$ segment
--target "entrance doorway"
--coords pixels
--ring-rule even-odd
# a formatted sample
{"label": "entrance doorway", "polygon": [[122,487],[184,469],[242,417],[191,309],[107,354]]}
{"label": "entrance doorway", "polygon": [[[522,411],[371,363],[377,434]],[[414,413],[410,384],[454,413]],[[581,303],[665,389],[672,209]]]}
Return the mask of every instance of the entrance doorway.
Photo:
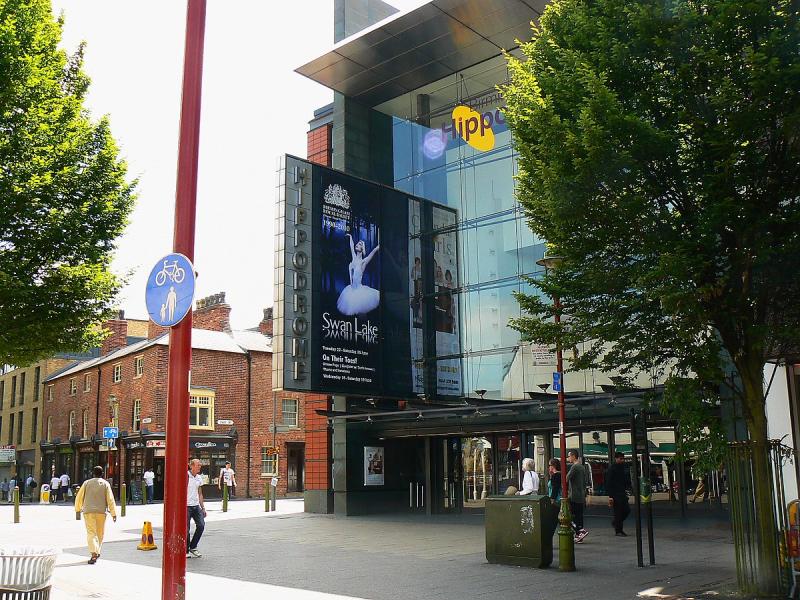
{"label": "entrance doorway", "polygon": [[287,493],[304,491],[304,444],[300,443],[287,443]]}
{"label": "entrance doorway", "polygon": [[165,464],[165,457],[153,457],[153,471],[155,475],[153,492],[154,494],[154,500],[163,500],[164,496],[164,486]]}

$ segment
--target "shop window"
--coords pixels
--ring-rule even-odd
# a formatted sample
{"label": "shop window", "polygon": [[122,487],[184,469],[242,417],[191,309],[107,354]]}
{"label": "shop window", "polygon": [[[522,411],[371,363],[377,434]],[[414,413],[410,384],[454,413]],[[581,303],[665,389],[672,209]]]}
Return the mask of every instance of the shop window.
{"label": "shop window", "polygon": [[31,431],[31,437],[30,441],[35,444],[37,441],[38,417],[38,408],[33,408],[32,416]]}
{"label": "shop window", "polygon": [[52,439],[52,421],[53,417],[52,416],[48,416],[47,422],[46,433],[46,441],[51,443]]}
{"label": "shop window", "polygon": [[195,429],[213,429],[214,417],[214,392],[207,390],[192,390],[190,396],[190,416],[189,427]]}
{"label": "shop window", "polygon": [[82,439],[89,439],[89,411],[84,408],[82,416]]}
{"label": "shop window", "polygon": [[133,376],[137,378],[142,376],[143,372],[144,364],[144,356],[138,356],[134,358],[134,373],[136,374]]}
{"label": "shop window", "polygon": [[69,392],[70,396],[72,396],[76,395],[77,389],[76,377],[75,379],[74,377],[69,379]]}
{"label": "shop window", "polygon": [[132,428],[133,432],[138,432],[140,429],[140,425],[141,421],[140,417],[141,407],[141,399],[136,399],[133,403]]}
{"label": "shop window", "polygon": [[113,368],[113,374],[112,379],[113,383],[117,383],[121,382],[122,378],[122,367],[121,363],[116,363]]}
{"label": "shop window", "polygon": [[91,375],[89,374],[85,374],[84,379],[84,392],[90,392],[91,390]]}
{"label": "shop window", "polygon": [[262,447],[261,456],[261,472],[262,476],[278,476],[278,466],[279,454],[273,452],[275,451],[270,447]]}
{"label": "shop window", "polygon": [[290,427],[298,427],[298,399],[282,399],[282,425]]}
{"label": "shop window", "polygon": [[76,414],[74,410],[69,412],[69,432],[68,439],[71,439],[73,437],[75,428],[75,424]]}

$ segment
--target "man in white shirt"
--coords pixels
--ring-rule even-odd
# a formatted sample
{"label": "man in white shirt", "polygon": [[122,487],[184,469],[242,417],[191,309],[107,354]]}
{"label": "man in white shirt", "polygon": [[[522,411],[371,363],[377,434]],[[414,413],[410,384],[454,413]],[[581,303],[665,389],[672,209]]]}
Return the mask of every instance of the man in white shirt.
{"label": "man in white shirt", "polygon": [[8,503],[12,503],[13,501],[13,496],[14,488],[16,487],[17,483],[16,479],[12,478],[9,483],[9,486],[7,498]]}
{"label": "man in white shirt", "polygon": [[225,468],[221,469],[219,480],[219,488],[221,492],[223,490],[222,485],[227,486],[229,499],[235,497],[235,488],[236,484],[235,475],[235,471],[231,468],[231,464],[228,460],[225,465]]}
{"label": "man in white shirt", "polygon": [[[197,549],[198,544],[204,530],[204,520],[207,514],[204,504],[204,500],[202,492],[203,479],[200,474],[201,466],[200,459],[190,459],[188,475],[187,502],[187,558],[194,557],[200,558],[202,555]],[[195,532],[193,537],[190,537],[192,520],[195,520]]]}
{"label": "man in white shirt", "polygon": [[143,478],[145,482],[147,498],[147,503],[153,503],[154,495],[154,481],[155,475],[152,469],[148,469],[143,473]]}
{"label": "man in white shirt", "polygon": [[60,494],[60,499],[66,502],[69,491],[70,479],[66,472],[60,476],[60,488],[59,486]]}
{"label": "man in white shirt", "polygon": [[50,482],[50,486],[51,490],[50,497],[51,502],[55,502],[58,500],[61,480],[59,477],[54,474]]}

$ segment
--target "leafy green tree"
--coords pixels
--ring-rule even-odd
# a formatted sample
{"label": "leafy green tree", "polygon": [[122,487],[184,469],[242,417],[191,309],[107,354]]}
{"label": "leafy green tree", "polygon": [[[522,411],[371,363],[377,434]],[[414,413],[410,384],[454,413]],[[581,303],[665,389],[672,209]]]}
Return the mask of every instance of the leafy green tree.
{"label": "leafy green tree", "polygon": [[[518,195],[534,231],[551,243],[550,253],[563,257],[563,265],[536,282],[542,294],[519,297],[526,316],[513,323],[530,338],[568,346],[592,339],[591,349],[574,364],[630,373],[657,371],[676,378],[696,377],[706,383],[723,384],[727,356],[738,371],[744,416],[759,459],[754,464],[761,565],[774,565],[776,552],[766,446],[767,437],[763,370],[766,360],[785,357],[800,347],[800,139],[800,34],[797,1],[745,2],[738,0],[556,0],[548,6],[531,41],[523,44],[521,58],[509,58],[510,84],[503,89],[519,156]],[[545,318],[554,313],[548,296],[559,296],[565,320],[560,328]],[[772,593],[778,584],[772,570],[764,568],[762,592]]]}
{"label": "leafy green tree", "polygon": [[103,334],[97,324],[107,318],[122,281],[109,271],[116,238],[122,233],[133,202],[133,184],[126,181],[126,165],[120,158],[106,118],[92,123],[83,103],[90,82],[82,70],[83,47],[70,57],[58,47],[63,22],[53,18],[50,0],[0,0],[0,324],[0,364],[25,364],[58,351],[84,349],[99,342]]}

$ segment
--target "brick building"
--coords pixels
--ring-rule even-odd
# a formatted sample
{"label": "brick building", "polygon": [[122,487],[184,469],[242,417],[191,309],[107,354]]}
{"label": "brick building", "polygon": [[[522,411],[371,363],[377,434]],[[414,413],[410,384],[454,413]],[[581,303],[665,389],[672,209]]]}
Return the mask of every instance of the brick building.
{"label": "brick building", "polygon": [[[279,477],[278,495],[304,491],[304,415],[302,394],[273,394],[271,384],[271,310],[266,310],[261,324],[252,330],[232,331],[228,322],[231,309],[222,293],[198,301],[193,316],[190,406],[190,457],[200,458],[208,497],[216,497],[219,471],[229,459],[235,468],[239,495],[262,496],[267,482],[274,476]],[[75,483],[88,478],[92,465],[105,465],[117,493],[121,481],[138,483],[147,467],[156,473],[155,498],[163,498],[166,445],[166,416],[169,331],[150,323],[145,338],[128,344],[128,322],[121,319],[106,324],[111,333],[98,358],[76,364],[46,379],[42,421],[42,478],[47,481],[53,472],[67,472]],[[103,426],[117,425],[120,436],[115,448],[109,449],[102,438]]]}

